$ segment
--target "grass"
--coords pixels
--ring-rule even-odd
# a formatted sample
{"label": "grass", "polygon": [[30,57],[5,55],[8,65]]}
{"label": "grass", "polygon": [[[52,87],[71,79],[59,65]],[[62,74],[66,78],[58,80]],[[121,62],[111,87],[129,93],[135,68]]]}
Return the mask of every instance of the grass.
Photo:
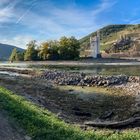
{"label": "grass", "polygon": [[53,114],[48,111],[43,109],[44,108],[39,107],[32,103],[26,100],[22,97],[17,95],[10,91],[2,87],[0,87],[0,109],[2,110],[6,110],[11,118],[19,124],[19,126],[23,128],[29,136],[31,136],[33,140],[138,140],[140,139],[140,135],[139,131],[126,131],[118,133],[114,133],[113,131],[106,131],[108,132],[100,131],[95,132],[87,131],[83,131],[79,128],[74,126],[69,125],[60,120]]}

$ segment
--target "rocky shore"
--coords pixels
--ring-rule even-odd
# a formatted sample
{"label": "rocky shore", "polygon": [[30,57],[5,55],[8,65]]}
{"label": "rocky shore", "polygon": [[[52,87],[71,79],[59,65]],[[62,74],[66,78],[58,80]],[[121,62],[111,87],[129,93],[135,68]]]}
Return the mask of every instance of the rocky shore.
{"label": "rocky shore", "polygon": [[107,76],[93,75],[82,73],[75,73],[65,72],[53,70],[46,70],[41,76],[41,78],[46,79],[49,81],[53,82],[54,84],[63,85],[69,85],[86,86],[104,86],[119,85],[126,84],[128,82],[140,82],[140,77],[129,76],[123,75]]}

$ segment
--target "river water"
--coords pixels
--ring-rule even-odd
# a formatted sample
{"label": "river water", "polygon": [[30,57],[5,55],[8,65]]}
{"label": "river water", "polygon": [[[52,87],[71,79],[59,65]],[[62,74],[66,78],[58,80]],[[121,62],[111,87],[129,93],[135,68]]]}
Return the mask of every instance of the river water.
{"label": "river water", "polygon": [[0,63],[0,75],[1,74],[8,74],[13,76],[13,75],[17,76],[18,74],[14,72],[15,73],[3,71],[1,69],[4,68],[8,68],[24,69],[32,69],[43,70],[47,69],[56,70],[64,71],[75,72],[82,72],[91,74],[108,75],[119,75],[123,74],[127,75],[140,76],[140,62],[133,62],[115,63],[89,63],[71,62],[62,62],[51,61],[47,62],[33,62],[11,63],[6,62]]}

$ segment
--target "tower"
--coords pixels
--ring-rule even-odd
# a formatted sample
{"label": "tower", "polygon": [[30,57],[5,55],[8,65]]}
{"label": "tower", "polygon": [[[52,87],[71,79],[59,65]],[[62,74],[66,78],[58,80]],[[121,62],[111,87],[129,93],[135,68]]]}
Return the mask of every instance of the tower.
{"label": "tower", "polygon": [[90,40],[90,45],[91,53],[91,57],[95,58],[99,58],[100,56],[100,34],[98,30],[97,33],[95,37],[92,37],[91,35]]}

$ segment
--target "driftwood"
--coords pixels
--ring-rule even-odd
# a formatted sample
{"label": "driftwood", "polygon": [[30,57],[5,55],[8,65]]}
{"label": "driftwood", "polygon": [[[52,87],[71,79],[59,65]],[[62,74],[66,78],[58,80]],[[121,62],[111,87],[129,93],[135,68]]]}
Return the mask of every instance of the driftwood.
{"label": "driftwood", "polygon": [[131,118],[123,121],[115,122],[106,122],[108,121],[104,122],[97,122],[91,121],[83,123],[88,126],[94,127],[105,128],[119,128],[128,127],[126,126],[137,124],[139,121],[140,123],[140,117],[134,117],[136,118]]}

